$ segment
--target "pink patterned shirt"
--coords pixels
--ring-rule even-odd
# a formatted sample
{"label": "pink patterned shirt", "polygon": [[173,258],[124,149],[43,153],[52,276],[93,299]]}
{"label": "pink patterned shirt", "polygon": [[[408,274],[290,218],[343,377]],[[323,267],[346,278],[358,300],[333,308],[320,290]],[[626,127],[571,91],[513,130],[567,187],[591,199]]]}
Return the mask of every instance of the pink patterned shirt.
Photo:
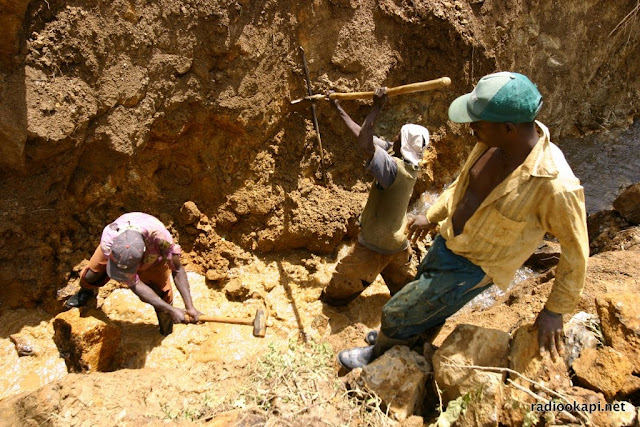
{"label": "pink patterned shirt", "polygon": [[[102,250],[107,257],[110,255],[113,241],[120,233],[128,229],[132,229],[141,233],[145,242],[146,249],[144,253],[142,261],[138,269],[145,270],[160,263],[166,263],[172,271],[176,272],[176,267],[173,262],[173,255],[180,255],[182,252],[180,246],[173,242],[173,238],[162,222],[153,216],[140,212],[132,212],[124,214],[118,218],[112,223],[106,226],[103,231],[100,243]],[[135,283],[140,279],[136,274]]]}

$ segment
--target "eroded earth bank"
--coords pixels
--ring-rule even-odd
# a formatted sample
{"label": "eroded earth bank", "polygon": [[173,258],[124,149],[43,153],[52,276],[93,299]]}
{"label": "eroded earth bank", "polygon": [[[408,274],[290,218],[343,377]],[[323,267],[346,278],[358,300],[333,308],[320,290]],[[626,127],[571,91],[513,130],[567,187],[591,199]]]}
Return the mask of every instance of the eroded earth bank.
{"label": "eroded earth bank", "polygon": [[[640,86],[639,8],[637,1],[404,1],[383,0],[289,1],[57,1],[0,0],[0,181],[0,342],[1,346],[0,407],[3,419],[14,425],[137,424],[167,421],[296,425],[391,424],[415,412],[405,423],[432,423],[439,413],[434,377],[443,391],[443,405],[466,398],[458,423],[522,425],[537,416],[512,403],[535,399],[494,372],[466,382],[440,377],[451,355],[467,355],[458,364],[510,367],[561,390],[590,402],[638,402],[638,315],[633,294],[639,286],[637,191],[632,188],[609,210],[590,213],[591,260],[580,311],[592,315],[581,324],[598,324],[591,364],[539,373],[546,365],[522,348],[524,328],[544,304],[553,278],[554,241],[541,250],[552,254],[531,261],[530,274],[505,295],[494,295],[495,305],[480,302],[449,321],[435,341],[441,356],[433,358],[433,347],[400,354],[385,364],[415,371],[393,371],[392,377],[418,378],[399,407],[380,389],[381,402],[368,395],[378,371],[338,377],[333,352],[363,343],[364,332],[379,325],[380,308],[389,297],[381,280],[345,309],[333,309],[317,301],[339,253],[353,243],[370,182],[343,122],[326,102],[317,105],[323,148],[320,152],[307,103],[289,104],[306,93],[299,47],[306,49],[314,92],[368,90],[449,76],[453,83],[446,89],[392,98],[383,111],[376,133],[390,140],[406,121],[428,126],[433,138],[414,195],[413,209],[418,210],[454,178],[474,142],[467,128],[447,121],[446,108],[455,97],[470,90],[481,75],[507,69],[529,75],[545,97],[541,117],[560,147],[576,152],[582,138],[602,138],[602,157],[611,156],[611,146],[638,117]],[[218,324],[180,325],[164,340],[157,332],[153,310],[113,282],[100,292],[95,308],[63,312],[62,302],[78,288],[78,274],[97,245],[102,228],[121,213],[142,210],[160,218],[182,246],[196,304],[201,311],[220,316],[252,316],[259,307],[267,307],[273,322],[264,339],[252,338],[250,328]],[[636,409],[599,414],[596,425],[633,425]],[[459,341],[497,344],[489,359],[472,359],[482,351],[454,346]],[[64,322],[85,332],[81,340],[54,338]],[[361,121],[368,110],[367,102],[342,103],[353,117]],[[540,415],[539,423],[589,422],[576,413],[552,421]],[[593,171],[598,165],[576,155],[575,171]],[[482,398],[471,399],[477,383],[490,384]],[[540,387],[524,382],[517,385],[552,400]],[[621,170],[638,161],[631,156],[619,160]],[[598,377],[604,370],[617,373],[615,379]],[[621,369],[588,369],[600,363]],[[96,351],[94,335],[107,342]],[[404,387],[387,379],[393,390]]]}

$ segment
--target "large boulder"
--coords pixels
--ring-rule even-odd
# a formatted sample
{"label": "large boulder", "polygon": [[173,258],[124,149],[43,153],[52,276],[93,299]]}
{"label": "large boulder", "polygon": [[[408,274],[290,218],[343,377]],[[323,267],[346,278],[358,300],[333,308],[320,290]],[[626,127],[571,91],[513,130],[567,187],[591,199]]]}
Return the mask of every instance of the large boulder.
{"label": "large boulder", "polygon": [[609,293],[596,298],[596,309],[601,321],[603,335],[607,344],[627,356],[632,364],[634,373],[640,373],[640,295],[629,293]]}
{"label": "large boulder", "polygon": [[614,209],[620,213],[627,221],[633,224],[640,224],[640,183],[636,183],[628,187],[614,200],[613,205]]}
{"label": "large boulder", "polygon": [[73,372],[106,371],[111,369],[115,354],[120,344],[121,329],[105,316],[101,311],[93,309],[82,311],[78,309],[72,309],[57,316],[54,320],[54,340],[67,365],[68,371]]}
{"label": "large boulder", "polygon": [[[564,359],[560,358],[553,360],[547,352],[540,356],[536,329],[529,324],[521,327],[516,331],[511,342],[509,357],[509,364],[511,369],[518,372],[524,376],[548,387],[554,389],[570,387],[571,383]],[[504,408],[501,412],[500,423],[508,425],[523,425],[532,405],[540,402],[528,393],[515,388],[509,387],[506,391],[504,401]],[[534,389],[532,383],[523,379],[516,375],[510,374],[511,380],[525,389]],[[549,395],[542,390],[535,390],[536,393],[550,400],[554,397]]]}
{"label": "large boulder", "polygon": [[602,392],[609,401],[622,389],[632,372],[632,366],[626,356],[610,347],[597,348],[599,349],[589,348],[584,350],[579,358],[572,364],[579,384],[584,387],[597,391]]}
{"label": "large boulder", "polygon": [[[554,390],[567,388],[571,386],[571,381],[568,375],[566,363],[563,358],[559,357],[555,360],[548,353],[540,354],[538,343],[538,331],[530,324],[521,326],[515,333],[511,345],[509,357],[510,365],[511,369],[516,371],[527,377],[545,385]],[[516,377],[512,380],[529,389],[532,384]]]}
{"label": "large boulder", "polygon": [[388,408],[390,414],[397,420],[405,420],[421,409],[421,404],[424,399],[424,394],[427,380],[432,369],[429,363],[420,355],[412,351],[407,346],[395,346],[373,362],[359,370],[352,371],[347,380],[351,387],[357,387],[375,392],[382,400],[384,406]]}
{"label": "large boulder", "polygon": [[[508,361],[510,334],[502,331],[463,324],[457,326],[455,330],[448,336],[433,356],[434,376],[437,385],[442,391],[444,403],[462,396],[469,396],[469,402],[468,409],[460,420],[461,425],[496,425],[500,417],[500,409],[503,405],[504,390],[502,373],[479,369],[476,367],[507,367]],[[475,399],[479,394],[483,397]]]}

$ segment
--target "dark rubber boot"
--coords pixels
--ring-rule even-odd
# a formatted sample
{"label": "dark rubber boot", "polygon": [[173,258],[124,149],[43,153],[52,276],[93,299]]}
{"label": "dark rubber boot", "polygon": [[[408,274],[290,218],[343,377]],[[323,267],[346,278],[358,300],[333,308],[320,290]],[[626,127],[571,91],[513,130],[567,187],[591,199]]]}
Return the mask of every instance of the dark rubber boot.
{"label": "dark rubber boot", "polygon": [[156,310],[159,326],[160,333],[164,336],[167,336],[173,332],[173,324],[174,326],[173,320],[170,314],[168,313]]}
{"label": "dark rubber boot", "polygon": [[322,302],[334,307],[339,307],[347,305],[359,296],[371,283],[366,281],[362,280],[361,281],[363,287],[362,290],[358,291],[351,295],[346,297],[341,298],[331,297],[326,294],[326,288],[321,292],[320,299]]}
{"label": "dark rubber boot", "polygon": [[323,290],[320,296],[320,300],[324,303],[329,305],[333,307],[342,307],[347,305],[360,295],[360,293],[357,293],[351,296],[343,298],[333,298],[327,296],[324,290]]}
{"label": "dark rubber boot", "polygon": [[86,306],[89,301],[96,296],[95,291],[88,289],[82,288],[78,292],[67,299],[64,305],[68,308],[81,307]]}
{"label": "dark rubber boot", "polygon": [[374,346],[372,345],[365,347],[357,347],[341,351],[338,355],[338,361],[345,369],[350,370],[363,367],[369,364],[373,359],[373,350]]}

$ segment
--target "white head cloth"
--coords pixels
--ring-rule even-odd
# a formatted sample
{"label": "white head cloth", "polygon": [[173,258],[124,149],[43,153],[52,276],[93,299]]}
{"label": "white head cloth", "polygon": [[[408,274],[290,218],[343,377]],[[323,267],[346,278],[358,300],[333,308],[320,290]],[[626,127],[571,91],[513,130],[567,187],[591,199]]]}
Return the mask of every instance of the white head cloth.
{"label": "white head cloth", "polygon": [[406,161],[417,167],[423,155],[423,151],[429,143],[429,132],[425,127],[414,124],[405,124],[401,129],[401,155]]}

